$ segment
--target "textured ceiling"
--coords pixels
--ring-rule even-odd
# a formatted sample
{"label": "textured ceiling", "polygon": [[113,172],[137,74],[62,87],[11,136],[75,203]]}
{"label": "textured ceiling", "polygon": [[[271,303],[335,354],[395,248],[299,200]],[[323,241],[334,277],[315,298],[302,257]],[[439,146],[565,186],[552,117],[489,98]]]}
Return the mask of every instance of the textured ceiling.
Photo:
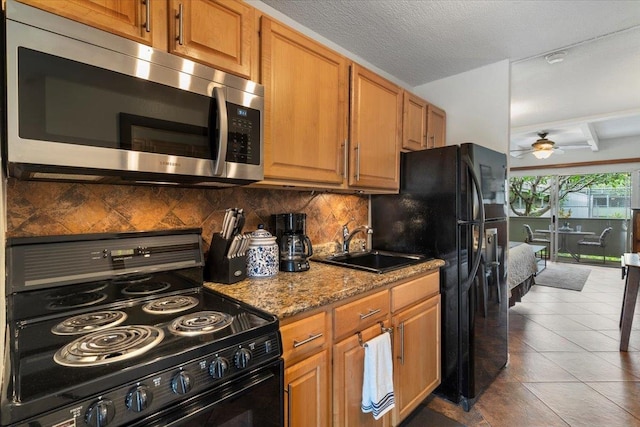
{"label": "textured ceiling", "polygon": [[506,59],[516,61],[539,55],[640,24],[640,2],[636,0],[628,1],[550,0],[506,1],[466,1],[448,0],[444,1],[410,0],[261,0],[266,4],[413,87]]}
{"label": "textured ceiling", "polygon": [[[506,59],[512,61],[511,150],[529,148],[539,131],[546,131],[558,145],[570,145],[596,151],[616,138],[635,137],[640,147],[640,0],[529,0],[525,1],[389,0],[261,0],[267,5],[412,87],[457,74]],[[568,53],[563,63],[550,65],[544,60],[544,55],[563,49]]]}

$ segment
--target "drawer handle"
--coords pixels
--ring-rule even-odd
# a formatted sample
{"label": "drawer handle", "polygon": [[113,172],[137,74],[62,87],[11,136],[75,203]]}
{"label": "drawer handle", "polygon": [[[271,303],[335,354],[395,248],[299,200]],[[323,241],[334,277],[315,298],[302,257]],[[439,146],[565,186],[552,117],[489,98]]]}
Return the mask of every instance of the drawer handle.
{"label": "drawer handle", "polygon": [[311,335],[306,339],[302,341],[298,341],[294,340],[293,343],[293,347],[296,348],[303,345],[308,343],[319,338],[323,336],[323,334],[321,333],[319,333],[315,335]]}
{"label": "drawer handle", "polygon": [[360,320],[363,320],[367,318],[375,315],[381,312],[381,309],[377,309],[373,310],[369,309],[369,312],[365,314],[359,314],[360,318]]}

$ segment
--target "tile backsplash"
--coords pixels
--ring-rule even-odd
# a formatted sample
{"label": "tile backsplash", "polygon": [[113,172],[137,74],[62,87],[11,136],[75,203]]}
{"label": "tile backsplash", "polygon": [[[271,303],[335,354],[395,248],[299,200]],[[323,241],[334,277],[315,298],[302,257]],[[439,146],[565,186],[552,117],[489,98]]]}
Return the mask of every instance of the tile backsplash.
{"label": "tile backsplash", "polygon": [[348,195],[306,191],[274,190],[239,187],[223,189],[202,189],[153,186],[140,186],[21,181],[9,178],[7,188],[7,237],[13,237],[110,232],[143,231],[191,227],[202,227],[205,251],[208,251],[212,233],[220,231],[225,209],[229,207],[244,208],[246,215],[245,231],[255,230],[259,224],[269,224],[270,214],[289,212],[303,212],[307,214],[307,232],[314,245],[338,242],[342,240],[341,225],[354,218],[356,224],[368,224],[368,196]]}

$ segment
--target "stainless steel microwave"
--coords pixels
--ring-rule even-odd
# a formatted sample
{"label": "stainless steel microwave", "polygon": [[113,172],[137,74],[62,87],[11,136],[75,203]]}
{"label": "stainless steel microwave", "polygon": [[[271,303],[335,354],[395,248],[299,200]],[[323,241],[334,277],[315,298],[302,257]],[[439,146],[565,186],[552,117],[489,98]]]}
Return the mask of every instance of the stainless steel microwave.
{"label": "stainless steel microwave", "polygon": [[89,181],[103,183],[160,183],[203,186],[229,186],[246,184],[263,179],[263,128],[264,88],[258,84],[85,25],[9,0],[6,6],[6,134],[3,148],[8,176],[24,179]]}

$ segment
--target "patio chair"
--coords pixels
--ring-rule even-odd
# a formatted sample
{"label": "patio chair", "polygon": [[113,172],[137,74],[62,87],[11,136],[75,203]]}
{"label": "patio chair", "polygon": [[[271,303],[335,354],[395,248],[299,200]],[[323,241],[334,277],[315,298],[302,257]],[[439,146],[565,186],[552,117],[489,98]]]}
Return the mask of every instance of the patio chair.
{"label": "patio chair", "polygon": [[536,244],[537,243],[546,246],[544,253],[544,259],[547,260],[549,259],[550,247],[550,239],[546,235],[539,233],[534,233],[531,228],[528,224],[524,224],[523,226],[527,235],[525,239],[526,243]]}
{"label": "patio chair", "polygon": [[602,248],[603,263],[607,262],[606,261],[606,253],[605,255],[606,239],[607,235],[612,231],[612,227],[608,227],[603,230],[599,236],[586,236],[581,240],[577,242],[578,248],[578,261],[580,261],[582,248],[587,247],[595,248],[597,247]]}

